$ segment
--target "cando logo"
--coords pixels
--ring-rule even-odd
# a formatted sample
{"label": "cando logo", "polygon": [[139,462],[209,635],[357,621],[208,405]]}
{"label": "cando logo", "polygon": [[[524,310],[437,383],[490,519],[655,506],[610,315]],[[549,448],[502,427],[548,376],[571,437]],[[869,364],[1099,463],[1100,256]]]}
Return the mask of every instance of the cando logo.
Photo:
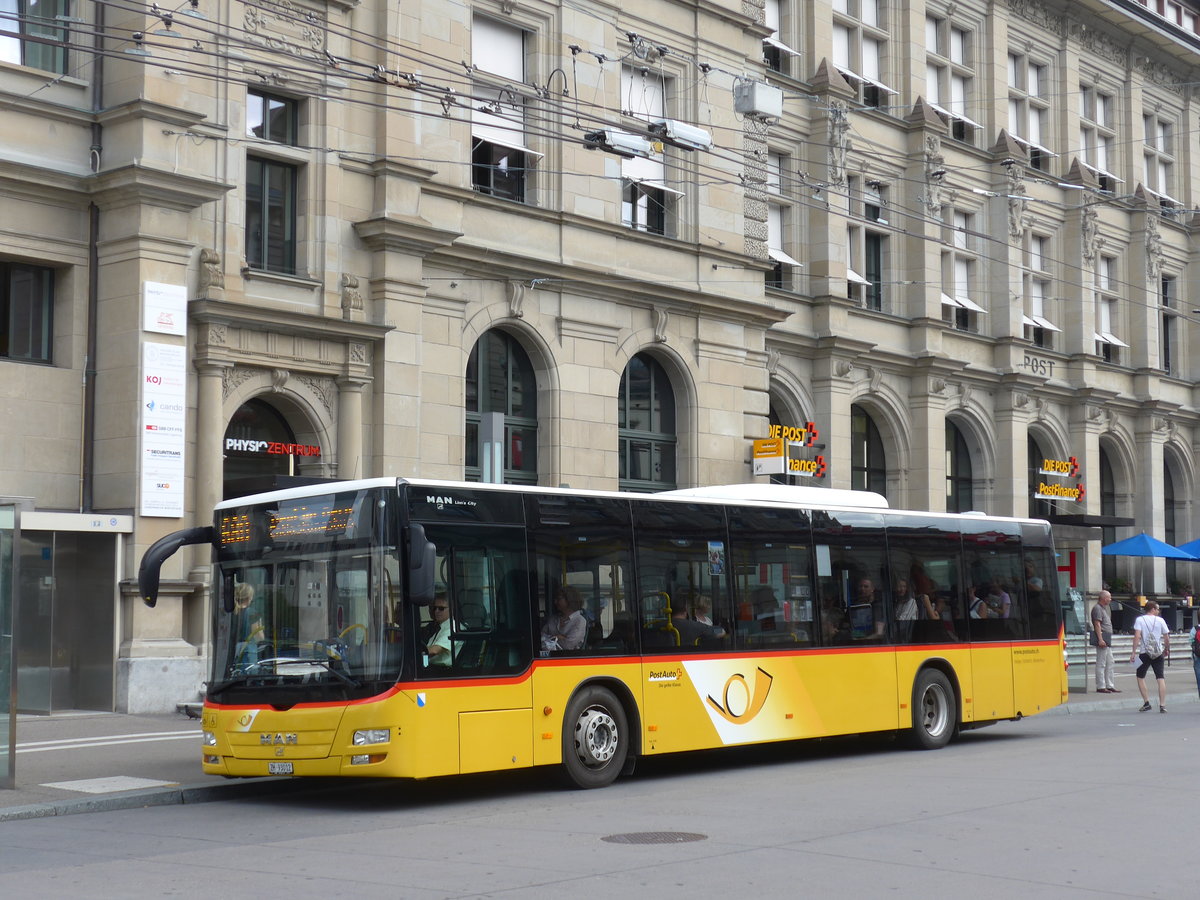
{"label": "cando logo", "polygon": [[[748,685],[745,677],[739,673],[732,674],[725,683],[721,704],[710,696],[706,698],[708,704],[722,717],[733,724],[745,724],[753,720],[763,708],[771,687],[773,677],[763,669],[758,667],[753,689]],[[738,684],[745,693],[747,704],[740,712],[735,709],[736,702],[731,704],[731,686]]]}

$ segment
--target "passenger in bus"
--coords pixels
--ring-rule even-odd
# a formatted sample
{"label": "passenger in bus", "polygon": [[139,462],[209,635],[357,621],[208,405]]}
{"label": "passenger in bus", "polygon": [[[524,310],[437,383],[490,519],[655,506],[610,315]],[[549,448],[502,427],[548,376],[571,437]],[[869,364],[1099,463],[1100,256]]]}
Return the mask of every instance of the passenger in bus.
{"label": "passenger in bus", "polygon": [[932,620],[937,618],[928,594],[915,595],[907,578],[900,577],[896,580],[893,596],[893,600],[898,631],[898,637],[901,642],[908,642],[912,640],[915,622],[922,619]]}
{"label": "passenger in bus", "polygon": [[681,605],[678,609],[672,609],[672,624],[679,634],[681,647],[690,647],[701,646],[707,641],[723,638],[726,633],[723,628],[693,620],[688,617],[686,607]]}
{"label": "passenger in bus", "polygon": [[977,587],[974,593],[974,599],[970,608],[971,617],[978,619],[1002,619],[1008,617],[1011,607],[1011,599],[1008,593],[1001,588],[997,582],[993,579]]}
{"label": "passenger in bus", "polygon": [[852,638],[858,640],[879,638],[883,636],[886,622],[881,602],[872,580],[864,576],[858,580],[855,594],[848,604],[848,613]]}
{"label": "passenger in bus", "polygon": [[253,585],[243,581],[234,587],[234,632],[236,644],[236,659],[243,663],[253,664],[258,661],[258,642],[264,638],[264,630],[261,613],[254,604],[255,593]]}
{"label": "passenger in bus", "polygon": [[696,593],[692,600],[692,616],[696,622],[710,626],[714,624],[711,618],[711,610],[712,606],[710,598],[706,595],[701,593]]}
{"label": "passenger in bus", "polygon": [[587,632],[587,621],[582,612],[583,599],[578,589],[570,585],[560,585],[555,588],[553,600],[555,611],[549,618],[542,629],[542,650],[575,650],[583,647]]}
{"label": "passenger in bus", "polygon": [[450,611],[447,593],[443,587],[435,591],[434,601],[430,606],[432,620],[426,630],[430,632],[426,642],[426,650],[429,666],[450,666],[452,662],[452,655]]}
{"label": "passenger in bus", "polygon": [[749,630],[753,633],[774,633],[778,628],[778,619],[779,605],[773,589],[768,585],[760,585],[751,592],[751,604],[754,617]]}

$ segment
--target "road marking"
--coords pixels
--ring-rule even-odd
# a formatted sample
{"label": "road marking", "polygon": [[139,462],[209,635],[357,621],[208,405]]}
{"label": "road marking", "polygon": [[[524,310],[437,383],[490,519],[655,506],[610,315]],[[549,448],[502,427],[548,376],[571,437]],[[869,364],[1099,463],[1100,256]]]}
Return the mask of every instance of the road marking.
{"label": "road marking", "polygon": [[156,732],[77,738],[71,738],[49,741],[22,742],[17,744],[16,753],[26,753],[80,749],[92,747],[175,740],[200,740],[201,731],[188,732]]}
{"label": "road marking", "polygon": [[97,794],[175,785],[178,782],[169,782],[130,776],[111,776],[98,778],[52,783],[46,783],[39,786],[50,788]]}

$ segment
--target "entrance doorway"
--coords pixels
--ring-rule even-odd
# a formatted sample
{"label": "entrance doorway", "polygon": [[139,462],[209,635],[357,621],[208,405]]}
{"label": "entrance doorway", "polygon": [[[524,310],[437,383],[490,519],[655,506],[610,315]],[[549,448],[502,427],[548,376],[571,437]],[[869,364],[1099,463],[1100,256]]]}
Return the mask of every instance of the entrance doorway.
{"label": "entrance doorway", "polygon": [[19,540],[19,587],[17,599],[17,702],[20,712],[43,714],[72,709],[110,711],[114,708],[116,596],[118,535],[114,534],[22,529]]}
{"label": "entrance doorway", "polygon": [[321,475],[321,449],[311,433],[298,435],[284,414],[272,404],[260,398],[253,398],[241,405],[233,415],[226,430],[224,442],[223,498],[227,499],[278,487],[283,479],[304,475]]}

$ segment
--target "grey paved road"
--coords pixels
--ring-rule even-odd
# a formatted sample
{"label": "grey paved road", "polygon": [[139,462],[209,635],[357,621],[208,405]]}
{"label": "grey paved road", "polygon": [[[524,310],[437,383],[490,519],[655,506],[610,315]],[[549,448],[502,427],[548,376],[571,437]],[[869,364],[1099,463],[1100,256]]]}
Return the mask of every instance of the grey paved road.
{"label": "grey paved road", "polygon": [[[1200,879],[1194,832],[1200,790],[1193,775],[1200,738],[1200,704],[1179,702],[1168,715],[1139,714],[1126,694],[1120,708],[1077,705],[1074,714],[1037,717],[973,732],[942,751],[921,754],[897,749],[887,740],[849,740],[684,756],[645,763],[637,776],[601,791],[576,792],[550,787],[543,772],[406,783],[286,783],[273,796],[0,822],[0,896],[354,897],[656,896],[1047,897],[1193,896]],[[611,838],[643,833],[697,837],[668,843],[618,843]]]}

